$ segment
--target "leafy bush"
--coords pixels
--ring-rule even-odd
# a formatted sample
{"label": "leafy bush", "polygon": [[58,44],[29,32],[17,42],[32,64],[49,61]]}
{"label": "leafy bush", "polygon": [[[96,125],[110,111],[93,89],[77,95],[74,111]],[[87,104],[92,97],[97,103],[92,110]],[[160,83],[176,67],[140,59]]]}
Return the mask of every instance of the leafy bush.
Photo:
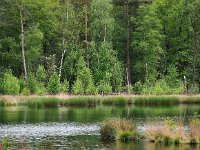
{"label": "leafy bush", "polygon": [[28,82],[28,86],[31,93],[31,94],[35,94],[37,92],[37,88],[38,84],[36,77],[32,74],[29,74]]}
{"label": "leafy bush", "polygon": [[134,89],[132,85],[130,85],[132,84],[128,85],[125,87],[125,91],[130,94],[133,94],[134,93]]}
{"label": "leafy bush", "polygon": [[90,82],[88,85],[87,89],[86,90],[87,95],[88,94],[92,94],[92,95],[97,93],[97,91],[95,87],[93,82]]}
{"label": "leafy bush", "polygon": [[74,94],[83,94],[84,92],[83,85],[81,80],[77,79],[75,82],[74,86],[73,87]]}
{"label": "leafy bush", "polygon": [[22,89],[21,94],[24,95],[30,95],[31,93],[28,87],[26,86]]}
{"label": "leafy bush", "polygon": [[36,94],[41,95],[43,95],[47,93],[47,91],[43,83],[38,82],[37,87]]}
{"label": "leafy bush", "polygon": [[74,93],[77,94],[95,94],[96,92],[96,88],[95,90],[93,79],[92,74],[90,70],[86,65],[84,60],[82,56],[79,59],[77,66],[77,80],[75,82],[74,87],[75,85],[74,89]]}
{"label": "leafy bush", "polygon": [[44,70],[44,66],[40,65],[39,66],[36,72],[37,81],[38,80],[39,82],[43,82],[44,83],[46,79],[47,74],[46,73],[45,68]]}
{"label": "leafy bush", "polygon": [[9,71],[6,71],[3,75],[1,86],[2,92],[3,94],[18,95],[20,93],[20,89],[19,80],[14,76],[13,75],[11,71],[12,70],[7,70]]}
{"label": "leafy bush", "polygon": [[110,83],[107,83],[103,81],[101,81],[98,87],[98,92],[101,94],[111,94],[112,92],[112,85],[111,87]]}
{"label": "leafy bush", "polygon": [[142,92],[143,87],[141,82],[139,80],[138,82],[134,84],[134,90],[135,94],[141,94]]}
{"label": "leafy bush", "polygon": [[66,93],[70,92],[69,91],[69,83],[66,79],[61,85],[61,87],[60,91]]}
{"label": "leafy bush", "polygon": [[51,94],[56,94],[60,92],[60,86],[61,88],[58,74],[54,72],[50,77],[48,85],[48,92]]}

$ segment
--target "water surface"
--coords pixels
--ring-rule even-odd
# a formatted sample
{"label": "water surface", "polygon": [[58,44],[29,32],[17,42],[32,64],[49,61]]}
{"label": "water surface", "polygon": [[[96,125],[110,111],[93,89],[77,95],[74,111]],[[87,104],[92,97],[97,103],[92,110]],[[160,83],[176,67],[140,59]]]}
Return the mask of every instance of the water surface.
{"label": "water surface", "polygon": [[184,117],[187,123],[188,118],[196,112],[200,115],[200,107],[197,105],[180,105],[178,106],[142,106],[110,107],[106,106],[88,107],[68,107],[32,109],[24,106],[12,107],[0,107],[0,141],[2,142],[7,138],[13,144],[13,148],[20,149],[23,147],[34,147],[34,149],[112,149],[127,150],[131,149],[142,150],[174,150],[182,150],[199,149],[199,147],[192,147],[187,145],[183,146],[165,145],[156,144],[143,141],[138,141],[126,143],[116,142],[106,142],[101,140],[99,132],[99,123],[107,118],[116,117],[120,117],[132,119],[137,125],[138,129],[143,130],[149,121],[161,121],[169,117],[175,119],[180,117]]}

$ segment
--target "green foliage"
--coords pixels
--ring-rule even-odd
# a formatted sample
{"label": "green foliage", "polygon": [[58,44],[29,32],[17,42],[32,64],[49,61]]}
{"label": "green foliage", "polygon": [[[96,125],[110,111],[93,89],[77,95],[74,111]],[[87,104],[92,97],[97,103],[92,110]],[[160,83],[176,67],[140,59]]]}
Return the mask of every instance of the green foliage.
{"label": "green foliage", "polygon": [[130,120],[114,118],[111,118],[106,120],[101,124],[100,128],[100,132],[102,139],[107,140],[116,140],[118,139],[124,142],[132,140],[136,138],[136,130],[134,124]]}
{"label": "green foliage", "polygon": [[180,103],[180,101],[177,97],[169,96],[147,96],[143,97],[144,96],[140,97],[135,97],[134,99],[134,103],[137,105],[172,105]]}
{"label": "green foliage", "polygon": [[112,87],[109,83],[108,81],[108,83],[104,81],[100,81],[98,88],[98,92],[101,94],[107,94],[105,95],[110,94],[112,93]]}
{"label": "green foliage", "polygon": [[60,91],[60,83],[58,74],[55,72],[50,76],[50,78],[48,84],[48,92],[51,94],[58,94]]}
{"label": "green foliage", "polygon": [[70,98],[65,100],[61,100],[60,102],[62,107],[63,106],[97,106],[95,105],[99,104],[98,99],[94,98],[86,97],[79,97],[77,98]]}
{"label": "green foliage", "polygon": [[103,105],[112,105],[121,106],[125,106],[127,104],[127,100],[126,99],[122,97],[115,97],[117,98],[112,97],[108,98],[110,97],[103,99],[102,102]]}
{"label": "green foliage", "polygon": [[58,105],[60,100],[56,98],[32,98],[34,99],[26,100],[25,100],[21,102],[22,104],[27,106],[31,108],[45,108],[54,107],[58,107]]}
{"label": "green foliage", "polygon": [[83,94],[84,92],[83,84],[81,80],[77,79],[74,84],[73,88],[74,94]]}
{"label": "green foliage", "polygon": [[134,92],[134,87],[130,84],[131,85],[126,85],[124,88],[125,92],[129,94],[133,94]]}
{"label": "green foliage", "polygon": [[69,91],[69,83],[66,79],[62,84],[61,82],[61,92],[68,93]]}
{"label": "green foliage", "polygon": [[74,85],[74,93],[77,94],[95,94],[96,92],[96,90],[94,86],[92,75],[90,69],[87,67],[86,66],[85,62],[83,58],[84,57],[80,57],[77,65],[77,78]]}
{"label": "green foliage", "polygon": [[40,65],[39,66],[36,72],[37,81],[38,80],[39,82],[43,82],[43,84],[46,80],[46,76],[47,78],[46,72],[44,68],[44,66]]}
{"label": "green foliage", "polygon": [[[199,0],[180,0],[154,0],[150,3],[141,1],[133,2],[129,1],[109,0],[99,0],[83,1],[35,0],[28,0],[20,1],[4,0],[0,2],[0,16],[1,20],[0,25],[1,29],[0,40],[0,72],[4,72],[8,68],[12,69],[14,75],[18,78],[22,76],[24,70],[23,65],[21,46],[21,27],[19,11],[22,9],[22,18],[24,30],[24,43],[26,63],[28,72],[31,73],[28,85],[31,94],[45,94],[48,80],[54,71],[55,72],[60,65],[62,55],[65,49],[66,53],[63,57],[63,62],[62,73],[60,81],[64,81],[67,77],[70,89],[76,89],[76,94],[89,94],[104,93],[120,93],[125,84],[126,72],[126,67],[131,68],[130,73],[130,80],[136,94],[152,94],[156,95],[167,94],[182,94],[188,87],[188,92],[193,93],[199,93],[199,87],[198,80],[200,77],[200,60],[198,59],[200,55],[199,43],[200,39],[199,29],[200,23],[199,15],[200,9],[200,4]],[[67,91],[63,84],[60,89],[53,92]],[[20,94],[25,86],[20,83]],[[0,85],[0,92],[4,94],[4,88]],[[182,82],[184,76],[187,78],[186,82]],[[109,80],[104,78],[109,73]],[[128,58],[131,60],[129,65]],[[1,85],[3,81],[1,76]],[[95,86],[99,86],[97,90]]]}
{"label": "green foliage", "polygon": [[36,77],[32,74],[30,72],[28,80],[28,86],[30,90],[31,94],[35,94],[37,90],[38,83]]}
{"label": "green foliage", "polygon": [[25,86],[20,93],[22,94],[20,95],[27,95],[27,96],[31,94],[31,92],[27,86]]}
{"label": "green foliage", "polygon": [[20,91],[20,87],[19,80],[14,76],[13,75],[11,70],[8,70],[4,72],[1,82],[1,87],[0,89],[2,89],[3,94],[16,95],[18,95]]}
{"label": "green foliage", "polygon": [[41,55],[42,49],[43,37],[43,33],[40,31],[39,26],[40,25],[35,25],[37,26],[33,26],[29,28],[25,35],[25,49],[27,49],[25,57],[28,58],[27,61],[27,65],[32,67],[33,66],[37,65],[37,61],[38,61]]}
{"label": "green foliage", "polygon": [[134,90],[135,94],[141,94],[142,92],[143,86],[141,82],[139,80],[138,82],[134,84]]}

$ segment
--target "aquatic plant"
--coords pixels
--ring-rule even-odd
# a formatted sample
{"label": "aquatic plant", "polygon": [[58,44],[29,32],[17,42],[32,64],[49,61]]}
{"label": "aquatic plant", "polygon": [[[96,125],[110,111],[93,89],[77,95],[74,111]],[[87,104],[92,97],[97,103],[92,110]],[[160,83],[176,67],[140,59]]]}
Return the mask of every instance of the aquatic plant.
{"label": "aquatic plant", "polygon": [[103,99],[102,100],[102,104],[105,105],[110,105],[125,106],[127,103],[127,99],[123,97],[108,97]]}
{"label": "aquatic plant", "polygon": [[192,144],[192,145],[200,143],[200,120],[198,115],[196,113],[190,120],[189,127],[189,131],[185,131],[183,123],[183,120],[179,120],[175,122],[174,120],[168,119],[161,123],[155,123],[148,125],[148,130],[146,131],[147,139],[152,142],[167,144],[173,143],[176,144],[183,144],[181,143],[188,144]]}
{"label": "aquatic plant", "polygon": [[170,105],[179,104],[180,102],[178,98],[179,97],[167,96],[144,96],[142,97],[135,97],[134,99],[134,103],[137,105]]}
{"label": "aquatic plant", "polygon": [[200,102],[200,97],[198,96],[186,96],[184,97],[180,97],[180,99],[181,103],[188,104],[199,104]]}
{"label": "aquatic plant", "polygon": [[100,128],[100,132],[102,139],[107,140],[115,140],[128,141],[136,139],[136,129],[132,121],[125,119],[116,118],[113,118],[106,120],[101,124]]}
{"label": "aquatic plant", "polygon": [[97,98],[87,97],[78,97],[76,98],[77,97],[73,98],[65,99],[60,100],[60,105],[63,106],[95,106],[99,104],[99,100]]}
{"label": "aquatic plant", "polygon": [[190,120],[189,126],[190,132],[190,143],[192,144],[196,144],[200,143],[200,116],[195,113],[194,115]]}
{"label": "aquatic plant", "polygon": [[43,108],[54,107],[58,107],[59,105],[59,101],[61,101],[57,98],[31,98],[33,99],[25,100],[20,101],[19,105],[25,105],[32,108]]}

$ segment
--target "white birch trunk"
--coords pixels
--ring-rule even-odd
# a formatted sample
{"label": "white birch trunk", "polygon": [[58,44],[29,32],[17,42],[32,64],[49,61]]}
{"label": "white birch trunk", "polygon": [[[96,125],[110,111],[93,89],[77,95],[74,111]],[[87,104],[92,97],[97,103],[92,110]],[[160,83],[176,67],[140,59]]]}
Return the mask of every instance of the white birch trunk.
{"label": "white birch trunk", "polygon": [[24,28],[23,19],[23,15],[22,10],[23,12],[23,7],[21,3],[20,10],[20,15],[21,29],[21,45],[22,55],[23,61],[24,73],[25,81],[29,80],[28,79],[27,72],[26,61],[25,57],[24,42]]}

